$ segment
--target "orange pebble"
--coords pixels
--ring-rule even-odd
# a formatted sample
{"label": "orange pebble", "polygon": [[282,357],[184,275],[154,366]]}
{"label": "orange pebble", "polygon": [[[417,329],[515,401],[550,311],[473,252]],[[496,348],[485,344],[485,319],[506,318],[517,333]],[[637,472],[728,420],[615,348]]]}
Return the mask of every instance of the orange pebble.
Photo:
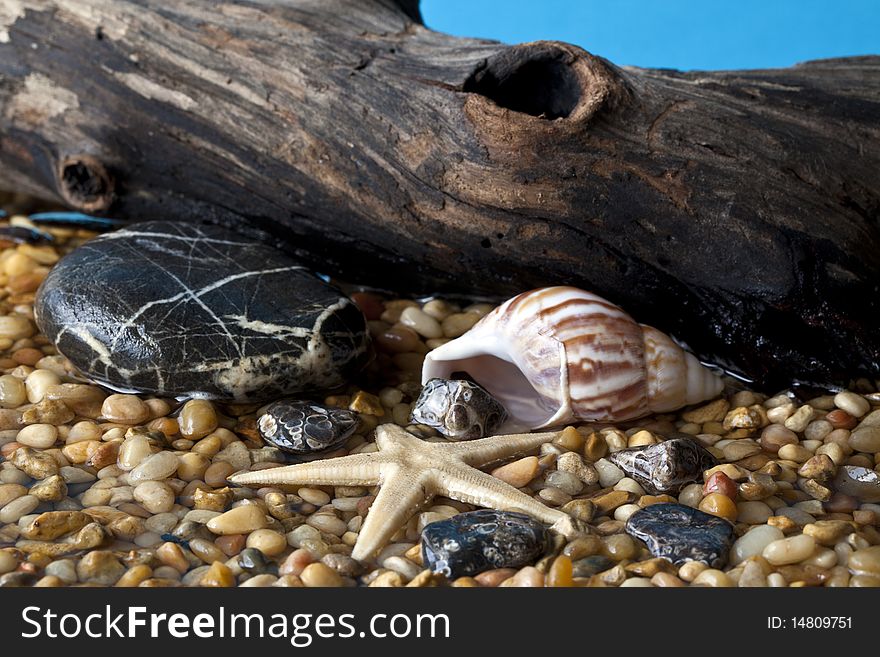
{"label": "orange pebble", "polygon": [[737,507],[730,497],[718,492],[712,492],[702,499],[699,505],[700,510],[715,516],[727,519],[732,522],[736,521],[737,515]]}
{"label": "orange pebble", "polygon": [[573,578],[572,574],[573,570],[571,559],[567,556],[561,554],[553,562],[547,576],[546,586],[553,587],[569,587],[573,586]]}

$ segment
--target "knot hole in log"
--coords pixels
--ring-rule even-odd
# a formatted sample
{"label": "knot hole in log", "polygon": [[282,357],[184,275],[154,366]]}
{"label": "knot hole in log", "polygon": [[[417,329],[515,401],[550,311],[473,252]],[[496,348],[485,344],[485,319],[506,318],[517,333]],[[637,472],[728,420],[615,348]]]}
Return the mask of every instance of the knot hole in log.
{"label": "knot hole in log", "polygon": [[76,155],[67,157],[62,161],[58,168],[58,184],[60,195],[67,204],[76,209],[84,212],[95,213],[108,210],[114,201],[114,180],[104,165],[91,155]]}
{"label": "knot hole in log", "polygon": [[568,44],[553,42],[536,42],[510,47],[484,62],[471,74],[462,87],[463,91],[481,96],[500,108],[546,120],[562,119],[587,120],[595,114],[607,98],[611,90],[620,84],[610,67],[580,48]]}

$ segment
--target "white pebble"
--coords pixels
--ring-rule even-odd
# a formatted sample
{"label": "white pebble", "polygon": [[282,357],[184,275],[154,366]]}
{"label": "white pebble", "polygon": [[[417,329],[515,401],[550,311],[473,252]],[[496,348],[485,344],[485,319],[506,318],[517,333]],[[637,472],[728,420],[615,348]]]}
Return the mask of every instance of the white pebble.
{"label": "white pebble", "polygon": [[773,513],[769,506],[763,502],[759,501],[742,501],[737,504],[737,521],[743,523],[754,525],[762,525]]}
{"label": "white pebble", "polygon": [[795,564],[810,557],[814,551],[816,547],[815,539],[808,535],[802,534],[786,538],[780,539],[772,542],[765,547],[762,553],[763,557],[772,564],[777,565]]}
{"label": "white pebble", "polygon": [[594,465],[599,475],[599,483],[603,488],[612,487],[624,478],[625,474],[620,468],[606,459],[602,458],[595,462]]}
{"label": "white pebble", "polygon": [[870,403],[863,397],[855,393],[847,391],[843,391],[834,396],[834,404],[839,408],[845,411],[854,417],[859,418],[866,414],[870,409]]}
{"label": "white pebble", "polygon": [[43,400],[45,396],[47,388],[62,383],[57,374],[48,370],[37,369],[30,373],[25,380],[25,385],[27,392],[28,400],[32,403],[37,403]]}
{"label": "white pebble", "polygon": [[172,452],[164,451],[152,455],[143,460],[140,464],[131,471],[128,476],[130,483],[134,484],[141,481],[150,480],[160,480],[168,478],[176,472],[179,464],[178,456]]}
{"label": "white pebble", "polygon": [[680,491],[678,500],[682,504],[694,508],[698,508],[703,496],[702,493],[702,485],[695,483],[686,486]]}
{"label": "white pebble", "polygon": [[39,506],[40,501],[37,497],[30,495],[24,495],[13,500],[0,509],[0,523],[9,524],[18,522],[21,517],[30,513]]}
{"label": "white pebble", "polygon": [[627,521],[631,515],[640,510],[640,507],[636,504],[625,504],[614,510],[613,519],[623,522]]}
{"label": "white pebble", "polygon": [[137,501],[149,512],[155,514],[169,512],[174,505],[175,495],[170,486],[162,481],[148,480],[140,483],[133,489],[133,498]]}
{"label": "white pebble", "polygon": [[407,307],[402,312],[400,316],[400,322],[414,330],[424,338],[439,338],[443,336],[443,331],[440,323],[434,318],[417,307]]}
{"label": "white pebble", "polygon": [[58,438],[58,431],[56,427],[50,424],[43,424],[39,423],[26,426],[20,430],[16,439],[17,442],[30,447],[45,449],[53,446]]}
{"label": "white pebble", "polygon": [[751,529],[733,543],[730,553],[730,563],[735,566],[753,556],[760,555],[768,545],[776,541],[784,538],[784,534],[779,528],[768,525],[760,525]]}

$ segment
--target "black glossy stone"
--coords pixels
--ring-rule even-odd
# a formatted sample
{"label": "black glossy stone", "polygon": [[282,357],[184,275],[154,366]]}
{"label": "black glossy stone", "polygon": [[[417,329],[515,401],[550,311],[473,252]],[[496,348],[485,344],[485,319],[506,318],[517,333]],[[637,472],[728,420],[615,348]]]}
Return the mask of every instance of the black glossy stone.
{"label": "black glossy stone", "polygon": [[624,449],[609,455],[607,459],[624,471],[627,476],[637,481],[649,494],[674,494],[679,492],[685,485],[702,480],[702,472],[718,464],[717,460],[705,449],[695,441],[685,438],[675,438],[656,444]]}
{"label": "black glossy stone", "polygon": [[266,573],[268,569],[268,564],[262,552],[255,548],[246,548],[238,555],[238,564],[242,569],[247,571],[254,575]]}
{"label": "black glossy stone", "polygon": [[522,566],[533,562],[544,553],[548,542],[547,530],[540,522],[524,514],[492,510],[478,510],[457,515],[449,519],[428,524],[423,530],[421,538],[423,563],[426,567],[451,579],[463,576],[471,576],[490,569]]}
{"label": "black glossy stone", "polygon": [[322,404],[291,399],[286,399],[270,404],[256,422],[261,436],[267,443],[287,452],[299,455],[317,453],[333,449],[344,443],[357,428],[359,421],[357,412],[346,409],[329,407]]}
{"label": "black glossy stone", "polygon": [[34,309],[38,326],[85,375],[114,390],[177,396],[192,396],[243,401],[265,401],[306,390],[331,388],[343,383],[369,359],[369,339],[364,316],[346,296],[276,248],[250,241],[222,227],[168,222],[147,222],[106,234],[79,247],[54,267],[38,291]]}
{"label": "black glossy stone", "polygon": [[632,536],[645,542],[652,555],[670,560],[674,565],[688,561],[699,561],[715,568],[723,567],[727,562],[731,546],[735,538],[733,525],[728,521],[681,504],[667,503],[651,505],[635,512],[626,522],[625,529]]}

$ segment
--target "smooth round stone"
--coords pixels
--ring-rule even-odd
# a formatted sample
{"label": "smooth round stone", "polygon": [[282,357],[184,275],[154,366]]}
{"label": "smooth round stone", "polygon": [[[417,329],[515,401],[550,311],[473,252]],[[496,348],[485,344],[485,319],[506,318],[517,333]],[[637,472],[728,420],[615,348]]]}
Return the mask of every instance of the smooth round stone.
{"label": "smooth round stone", "polygon": [[803,534],[781,539],[768,544],[763,550],[762,555],[767,561],[774,565],[784,565],[797,563],[811,556],[815,549],[816,543],[814,538],[806,534]]}
{"label": "smooth round stone", "polygon": [[37,294],[34,313],[40,329],[72,363],[92,379],[117,391],[249,401],[264,401],[309,389],[328,389],[343,383],[369,359],[369,339],[364,316],[352,301],[278,249],[254,242],[222,227],[172,222],[146,222],[100,236],[75,250],[53,267]]}
{"label": "smooth round stone", "polygon": [[548,539],[547,531],[541,523],[525,514],[492,510],[478,510],[457,515],[449,519],[428,524],[422,532],[422,558],[424,566],[451,579],[466,576],[472,576],[488,570],[502,568],[515,568],[532,563],[545,551]]}
{"label": "smooth round stone", "polygon": [[751,529],[733,543],[730,554],[730,563],[735,566],[741,563],[750,557],[760,555],[768,544],[784,538],[784,533],[779,528],[769,525],[760,525]]}
{"label": "smooth round stone", "polygon": [[657,444],[624,449],[611,454],[607,459],[624,471],[627,476],[635,480],[650,494],[676,494],[687,484],[701,480],[703,471],[717,465],[716,459],[706,450],[692,439],[676,438]]}
{"label": "smooth round stone", "polygon": [[731,545],[734,538],[734,529],[731,523],[723,519],[681,504],[666,503],[651,505],[633,514],[627,521],[625,527],[627,533],[645,542],[653,556],[665,558],[677,565],[688,561],[700,561],[714,568],[720,568],[726,563]]}

